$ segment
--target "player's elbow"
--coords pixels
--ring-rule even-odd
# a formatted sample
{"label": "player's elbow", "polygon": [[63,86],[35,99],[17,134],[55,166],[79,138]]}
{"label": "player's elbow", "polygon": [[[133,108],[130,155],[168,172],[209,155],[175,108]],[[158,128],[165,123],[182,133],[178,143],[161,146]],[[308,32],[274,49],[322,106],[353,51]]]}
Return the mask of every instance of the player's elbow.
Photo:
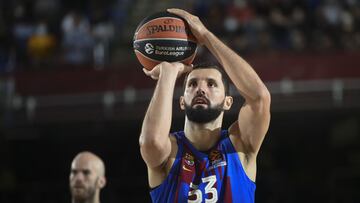
{"label": "player's elbow", "polygon": [[140,148],[143,148],[149,146],[154,145],[155,141],[155,139],[151,138],[152,136],[142,133],[139,138],[139,142]]}
{"label": "player's elbow", "polygon": [[143,159],[147,165],[147,166],[152,168],[158,166],[162,164],[169,153],[167,153],[168,149],[167,150],[166,142],[161,142],[152,137],[148,137],[148,136],[142,134],[141,136],[140,134],[139,142],[141,154]]}
{"label": "player's elbow", "polygon": [[139,138],[139,144],[141,149],[153,149],[151,150],[161,149],[163,144],[163,143],[159,142],[162,140],[157,138],[156,136],[149,135],[151,134],[146,134],[142,133]]}
{"label": "player's elbow", "polygon": [[260,91],[259,96],[259,100],[262,100],[260,101],[267,105],[270,106],[271,100],[271,95],[267,88],[264,88]]}
{"label": "player's elbow", "polygon": [[253,107],[254,107],[260,111],[269,111],[270,109],[271,99],[271,95],[267,88],[265,87],[258,91],[258,93],[256,98],[253,102]]}

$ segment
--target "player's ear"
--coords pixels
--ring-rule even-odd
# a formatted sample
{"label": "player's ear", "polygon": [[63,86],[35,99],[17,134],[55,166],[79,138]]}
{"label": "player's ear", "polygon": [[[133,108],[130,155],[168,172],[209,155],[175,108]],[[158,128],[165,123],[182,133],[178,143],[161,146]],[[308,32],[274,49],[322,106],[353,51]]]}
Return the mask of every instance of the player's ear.
{"label": "player's ear", "polygon": [[98,181],[99,188],[101,188],[105,187],[107,180],[106,182],[106,177],[105,176],[101,176]]}
{"label": "player's ear", "polygon": [[225,99],[223,107],[224,110],[229,110],[231,107],[233,103],[233,98],[230,96],[225,96]]}
{"label": "player's ear", "polygon": [[184,97],[182,96],[180,96],[179,102],[181,110],[185,110],[185,104]]}

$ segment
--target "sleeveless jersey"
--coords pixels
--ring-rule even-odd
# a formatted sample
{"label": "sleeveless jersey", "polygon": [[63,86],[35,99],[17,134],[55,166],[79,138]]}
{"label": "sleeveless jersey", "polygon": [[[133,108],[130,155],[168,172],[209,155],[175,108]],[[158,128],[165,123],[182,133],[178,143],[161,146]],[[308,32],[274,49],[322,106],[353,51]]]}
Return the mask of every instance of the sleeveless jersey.
{"label": "sleeveless jersey", "polygon": [[174,162],[167,177],[161,184],[150,191],[152,202],[157,203],[199,203],[203,202],[210,203],[216,202],[223,203],[253,203],[254,199],[256,186],[254,182],[249,179],[243,168],[238,155],[228,135],[228,131],[224,130],[221,133],[221,137],[217,144],[207,152],[197,151],[185,136],[183,131],[177,132],[172,135],[177,138],[178,151]]}

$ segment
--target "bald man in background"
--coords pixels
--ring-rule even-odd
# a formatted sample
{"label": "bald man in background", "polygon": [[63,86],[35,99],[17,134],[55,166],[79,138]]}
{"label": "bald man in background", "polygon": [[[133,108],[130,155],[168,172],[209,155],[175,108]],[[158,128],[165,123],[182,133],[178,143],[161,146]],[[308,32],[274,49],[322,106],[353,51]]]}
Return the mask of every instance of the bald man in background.
{"label": "bald man in background", "polygon": [[100,157],[91,152],[85,151],[77,154],[73,160],[71,166],[71,170],[69,179],[70,181],[70,190],[72,197],[72,203],[100,203],[100,190],[106,185],[105,170],[105,166],[103,162]]}

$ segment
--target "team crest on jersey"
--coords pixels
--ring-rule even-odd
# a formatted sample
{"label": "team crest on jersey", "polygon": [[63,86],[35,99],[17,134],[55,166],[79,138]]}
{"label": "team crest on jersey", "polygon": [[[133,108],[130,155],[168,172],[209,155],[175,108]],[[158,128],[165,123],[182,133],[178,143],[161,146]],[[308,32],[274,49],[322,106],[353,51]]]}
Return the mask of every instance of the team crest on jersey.
{"label": "team crest on jersey", "polygon": [[190,166],[193,166],[194,164],[194,158],[191,154],[187,153],[185,153],[185,155],[184,159],[186,164]]}
{"label": "team crest on jersey", "polygon": [[209,158],[211,165],[209,168],[209,170],[222,166],[225,166],[226,164],[226,159],[225,161],[224,156],[219,150],[215,149],[213,150],[209,153]]}

